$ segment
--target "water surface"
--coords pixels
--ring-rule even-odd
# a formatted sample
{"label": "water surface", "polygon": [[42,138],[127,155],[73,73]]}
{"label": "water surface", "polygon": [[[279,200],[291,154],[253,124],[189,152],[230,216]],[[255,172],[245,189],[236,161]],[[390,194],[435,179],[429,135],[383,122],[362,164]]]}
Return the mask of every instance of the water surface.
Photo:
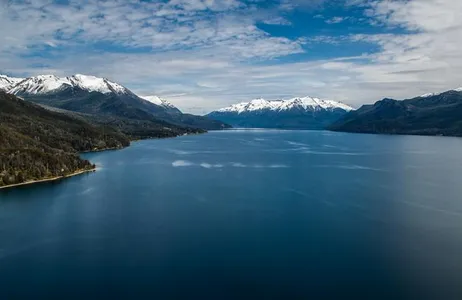
{"label": "water surface", "polygon": [[86,154],[87,158],[98,165],[98,172],[61,181],[0,192],[0,299],[81,299],[87,297],[146,299],[317,299],[350,297],[372,299],[460,298],[462,271],[462,140],[457,138],[362,135],[317,131],[234,130],[172,139],[140,141],[125,150]]}

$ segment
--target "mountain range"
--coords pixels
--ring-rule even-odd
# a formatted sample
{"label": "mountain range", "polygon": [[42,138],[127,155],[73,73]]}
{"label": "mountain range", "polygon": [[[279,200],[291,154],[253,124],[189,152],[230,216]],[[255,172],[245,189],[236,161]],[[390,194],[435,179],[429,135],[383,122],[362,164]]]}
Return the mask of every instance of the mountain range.
{"label": "mountain range", "polygon": [[347,114],[328,127],[331,130],[338,131],[364,133],[395,134],[430,135],[462,136],[462,88],[459,88],[441,93],[432,93],[405,100],[397,100],[386,98],[371,105],[364,105],[360,108]]}
{"label": "mountain range", "polygon": [[353,110],[353,108],[343,103],[331,100],[323,100],[318,98],[306,97],[294,98],[287,100],[275,100],[269,101],[261,98],[250,101],[232,105],[209,113],[207,117],[227,123],[235,127],[250,128],[248,127],[291,129],[323,129],[334,122],[347,113]]}
{"label": "mountain range", "polygon": [[123,86],[107,79],[77,74],[72,76],[62,78],[51,75],[43,75],[26,78],[17,78],[0,75],[0,88],[23,99],[37,103],[50,110],[55,110],[87,121],[96,125],[110,126],[131,138],[141,138],[169,136],[170,132],[199,132],[204,129],[218,129],[229,128],[228,124],[238,127],[249,127],[295,129],[328,129],[338,131],[397,134],[450,135],[462,136],[461,118],[462,114],[462,88],[452,90],[441,93],[431,93],[405,100],[383,99],[372,105],[364,105],[357,110],[340,102],[310,97],[294,98],[286,100],[275,100],[255,99],[249,102],[238,103],[212,112],[204,117],[185,114],[166,100],[156,96],[139,96]]}
{"label": "mountain range", "polygon": [[143,123],[142,127],[149,127],[146,122],[164,122],[178,126],[202,129],[220,129],[230,127],[221,122],[204,117],[184,114],[177,108],[165,100],[155,96],[140,97],[125,87],[108,79],[85,75],[78,74],[68,77],[59,77],[52,75],[42,75],[25,78],[16,78],[0,75],[0,89],[25,99],[48,107],[52,107],[76,113],[84,114],[91,118],[105,122],[114,122],[128,124],[139,128],[138,123]]}

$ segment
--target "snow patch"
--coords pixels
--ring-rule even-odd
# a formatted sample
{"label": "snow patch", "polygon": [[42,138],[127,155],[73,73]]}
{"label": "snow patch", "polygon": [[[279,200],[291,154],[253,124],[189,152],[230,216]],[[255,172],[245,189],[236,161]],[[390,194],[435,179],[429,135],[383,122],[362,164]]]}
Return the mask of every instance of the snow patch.
{"label": "snow patch", "polygon": [[[427,93],[420,96],[418,97],[422,98],[426,98],[434,96],[437,96],[445,92],[440,92],[438,93]],[[451,91],[462,92],[462,87],[458,88],[450,90]]]}
{"label": "snow patch", "polygon": [[431,97],[438,94],[433,93],[427,93],[422,95],[421,94],[420,98],[424,98]]}
{"label": "snow patch", "polygon": [[19,78],[11,77],[4,75],[0,75],[0,89],[8,91],[6,90],[8,90],[18,83],[23,80],[23,78]]}
{"label": "snow patch", "polygon": [[175,106],[166,100],[160,97],[154,95],[152,96],[141,96],[139,97],[145,100],[154,104],[168,108],[176,108]]}

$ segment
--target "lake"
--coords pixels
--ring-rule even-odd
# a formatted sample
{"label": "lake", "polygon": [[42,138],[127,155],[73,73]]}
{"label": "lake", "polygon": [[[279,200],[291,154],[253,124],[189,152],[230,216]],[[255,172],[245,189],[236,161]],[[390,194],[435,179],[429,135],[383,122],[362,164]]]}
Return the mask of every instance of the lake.
{"label": "lake", "polygon": [[0,299],[80,299],[94,297],[117,299],[348,299],[449,299],[462,297],[462,138],[362,135],[317,131],[231,130],[172,139],[139,141],[124,150],[84,154],[98,166],[98,171],[58,182],[29,186],[0,192]]}

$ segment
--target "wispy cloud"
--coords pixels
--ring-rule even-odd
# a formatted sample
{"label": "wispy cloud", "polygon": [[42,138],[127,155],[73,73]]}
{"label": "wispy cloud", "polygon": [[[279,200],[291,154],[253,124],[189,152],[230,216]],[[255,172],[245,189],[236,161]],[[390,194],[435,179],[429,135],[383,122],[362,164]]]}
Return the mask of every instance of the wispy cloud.
{"label": "wispy cloud", "polygon": [[337,24],[342,22],[348,19],[348,17],[335,17],[331,18],[324,21],[328,24]]}
{"label": "wispy cloud", "polygon": [[[159,94],[185,110],[200,113],[255,97],[278,98],[306,95],[311,95],[345,101],[355,106],[384,97],[402,98],[462,86],[462,53],[460,49],[462,1],[442,0],[409,1],[387,0],[345,0],[333,13],[326,8],[342,1],[269,1],[276,4],[267,9],[262,0],[244,1],[233,0],[107,1],[87,1],[71,0],[65,5],[52,0],[16,1],[0,1],[0,26],[2,33],[0,48],[0,72],[21,76],[49,73],[60,75],[87,73],[111,78],[144,95]],[[363,14],[365,29],[355,27],[354,34],[332,32],[333,28],[344,28],[347,13],[338,16],[339,7],[358,10]],[[301,13],[311,17],[305,19],[320,23],[326,27],[312,35],[310,27],[293,16]],[[284,34],[264,31],[259,24],[268,24],[294,33]],[[336,53],[328,58],[312,56],[312,52],[322,52],[327,47]],[[364,51],[351,56],[344,51],[359,46],[367,45]]]}
{"label": "wispy cloud", "polygon": [[[235,0],[172,0],[168,2],[146,2],[113,0],[115,1],[91,1],[84,4],[80,1],[70,1],[68,5],[55,4],[53,1],[37,0],[32,2],[12,2],[4,3],[0,14],[3,38],[5,42],[0,45],[0,50],[26,52],[31,48],[49,45],[73,46],[83,43],[87,45],[105,42],[120,46],[135,48],[147,47],[155,51],[162,51],[189,48],[201,48],[216,47],[221,51],[230,47],[236,59],[255,57],[265,58],[301,52],[299,42],[285,38],[274,38],[255,26],[255,19],[245,14],[246,5]],[[267,47],[270,42],[274,47]]]}

